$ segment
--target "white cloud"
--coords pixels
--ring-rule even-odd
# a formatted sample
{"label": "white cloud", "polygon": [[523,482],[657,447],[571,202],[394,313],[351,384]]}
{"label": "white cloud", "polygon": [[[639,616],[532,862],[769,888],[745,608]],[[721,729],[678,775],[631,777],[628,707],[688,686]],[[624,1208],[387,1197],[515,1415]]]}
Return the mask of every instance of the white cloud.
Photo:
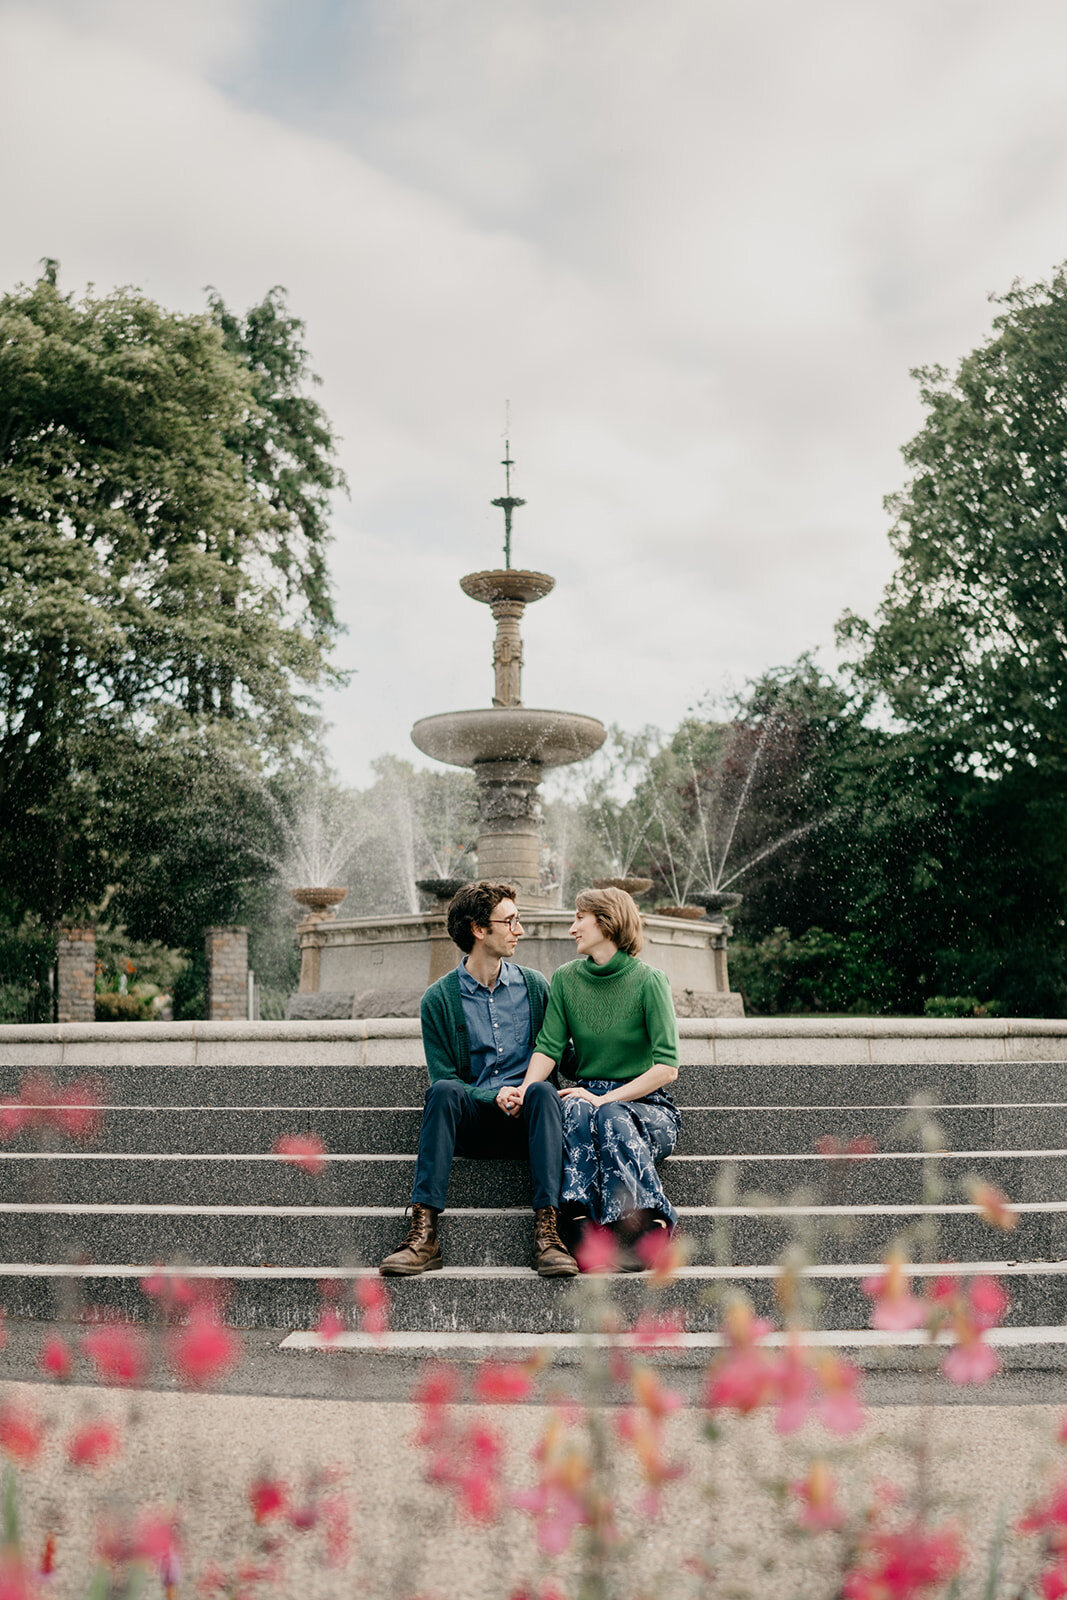
{"label": "white cloud", "polygon": [[0,8],[0,146],[6,203],[0,265],[5,284],[32,275],[39,256],[59,256],[65,284],[134,282],[168,304],[197,307],[209,281],[239,307],[281,281],[307,330],[354,494],[338,511],[334,567],[353,687],[329,700],[337,765],[356,781],[384,748],[408,753],[407,729],[419,714],[488,701],[490,617],[459,593],[458,576],[497,561],[502,400],[512,399],[518,491],[531,501],[517,521],[515,559],[556,573],[557,591],[527,614],[527,697],[629,724],[673,723],[700,694],[828,642],[838,613],[873,606],[891,564],[880,497],[901,481],[897,450],[920,420],[908,367],[958,357],[988,328],[987,290],[1046,273],[1067,251],[1067,124],[1062,113],[1067,13],[1050,1],[879,4],[872,0],[660,0],[510,0],[393,0],[307,11],[299,63],[285,55],[280,8],[250,0],[178,5],[56,4]]}

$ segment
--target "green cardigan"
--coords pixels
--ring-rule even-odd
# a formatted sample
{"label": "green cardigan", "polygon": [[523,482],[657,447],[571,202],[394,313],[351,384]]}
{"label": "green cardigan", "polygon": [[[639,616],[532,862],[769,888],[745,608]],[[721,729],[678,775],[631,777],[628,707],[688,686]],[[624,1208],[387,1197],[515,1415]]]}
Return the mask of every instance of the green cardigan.
{"label": "green cardigan", "polygon": [[[444,1078],[457,1078],[466,1083],[472,1098],[489,1103],[496,1099],[497,1090],[472,1085],[470,1040],[463,1014],[463,1006],[457,967],[425,990],[420,1007],[421,1030],[427,1065],[431,1082]],[[530,1005],[530,1050],[542,1024],[549,996],[549,983],[539,971],[518,967],[526,984]]]}
{"label": "green cardigan", "polygon": [[602,967],[587,957],[565,964],[553,974],[545,1019],[534,1049],[558,1063],[569,1041],[573,1042],[577,1078],[623,1081],[635,1078],[655,1064],[678,1066],[678,1035],[669,982],[664,973],[620,950]]}

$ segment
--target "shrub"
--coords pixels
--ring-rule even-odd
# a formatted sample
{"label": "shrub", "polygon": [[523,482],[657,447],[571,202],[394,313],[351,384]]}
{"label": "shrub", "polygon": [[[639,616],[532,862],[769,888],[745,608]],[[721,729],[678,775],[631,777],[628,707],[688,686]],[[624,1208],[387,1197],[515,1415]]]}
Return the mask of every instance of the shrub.
{"label": "shrub", "polygon": [[924,1004],[924,1015],[933,1018],[947,1018],[992,1017],[1001,1015],[1003,1009],[997,1001],[980,1002],[975,996],[943,996],[939,995],[927,999]]}
{"label": "shrub", "polygon": [[153,1020],[154,1010],[151,999],[132,993],[123,994],[116,991],[97,992],[95,999],[95,1020],[100,1021],[144,1021]]}
{"label": "shrub", "polygon": [[756,944],[734,943],[730,950],[731,983],[743,994],[747,1009],[758,1015],[819,1012],[876,1013],[884,1009],[893,990],[894,975],[867,935],[857,931],[838,936],[815,926],[796,938],[781,926]]}

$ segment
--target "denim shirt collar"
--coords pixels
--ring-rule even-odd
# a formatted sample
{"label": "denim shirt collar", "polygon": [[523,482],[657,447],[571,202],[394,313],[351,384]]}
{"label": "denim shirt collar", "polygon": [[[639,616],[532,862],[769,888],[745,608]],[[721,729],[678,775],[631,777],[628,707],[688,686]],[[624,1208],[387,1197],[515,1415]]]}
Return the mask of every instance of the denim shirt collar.
{"label": "denim shirt collar", "polygon": [[[461,992],[473,995],[481,991],[488,993],[493,992],[470,975],[465,960],[460,963],[458,970]],[[519,975],[519,968],[513,963],[503,960],[497,982],[498,987],[501,983],[506,987],[516,980]]]}

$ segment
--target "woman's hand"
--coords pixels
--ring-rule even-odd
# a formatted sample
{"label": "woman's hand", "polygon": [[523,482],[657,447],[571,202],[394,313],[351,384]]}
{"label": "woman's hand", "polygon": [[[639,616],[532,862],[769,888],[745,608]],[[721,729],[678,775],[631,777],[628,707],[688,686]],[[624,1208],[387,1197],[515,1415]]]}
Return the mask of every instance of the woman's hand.
{"label": "woman's hand", "polygon": [[598,1096],[581,1086],[568,1086],[559,1090],[559,1096],[561,1100],[572,1098],[583,1100],[594,1106],[601,1104],[604,1097]]}

